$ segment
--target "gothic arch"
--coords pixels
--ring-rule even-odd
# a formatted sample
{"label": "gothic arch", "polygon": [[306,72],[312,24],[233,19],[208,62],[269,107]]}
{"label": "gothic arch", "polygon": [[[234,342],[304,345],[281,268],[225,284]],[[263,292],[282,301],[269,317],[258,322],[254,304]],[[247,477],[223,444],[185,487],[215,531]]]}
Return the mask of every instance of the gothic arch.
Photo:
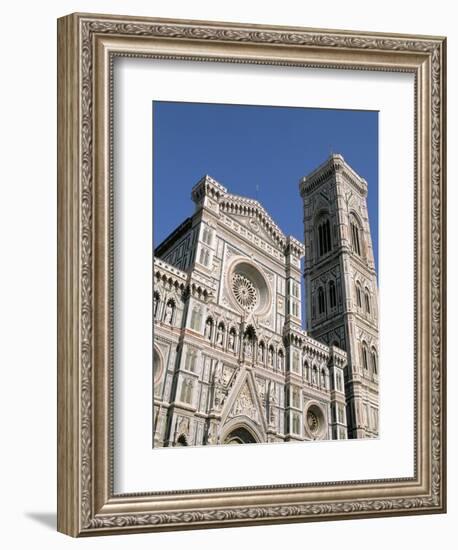
{"label": "gothic arch", "polygon": [[[238,443],[261,443],[266,441],[265,435],[261,431],[257,425],[253,421],[247,417],[235,417],[226,423],[222,428],[220,440],[223,444]],[[238,438],[238,442],[234,440]]]}
{"label": "gothic arch", "polygon": [[314,227],[315,243],[315,247],[318,258],[319,257],[326,255],[333,249],[333,241],[331,227],[331,215],[327,209],[320,209],[315,216],[313,227]]}
{"label": "gothic arch", "polygon": [[349,233],[348,237],[352,247],[356,254],[364,259],[366,256],[366,246],[364,232],[364,227],[361,219],[357,213],[353,210],[351,210],[348,215],[348,223]]}

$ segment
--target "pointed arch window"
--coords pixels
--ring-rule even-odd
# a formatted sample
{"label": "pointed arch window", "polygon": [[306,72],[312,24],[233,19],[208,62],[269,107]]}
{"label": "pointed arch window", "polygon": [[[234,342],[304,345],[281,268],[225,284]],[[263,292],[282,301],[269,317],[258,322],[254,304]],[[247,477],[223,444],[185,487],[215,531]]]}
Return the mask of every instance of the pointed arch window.
{"label": "pointed arch window", "polygon": [[361,286],[359,282],[357,282],[356,285],[356,299],[357,305],[360,309],[362,306],[362,291]]}
{"label": "pointed arch window", "polygon": [[321,314],[325,313],[326,307],[326,303],[325,294],[323,288],[324,287],[319,287],[318,290],[318,313]]}
{"label": "pointed arch window", "polygon": [[332,249],[331,234],[330,223],[329,218],[325,217],[326,218],[321,218],[318,224],[318,244],[318,248],[319,256],[322,256],[328,253]]}
{"label": "pointed arch window", "polygon": [[365,289],[365,310],[367,314],[370,314],[371,312],[370,301],[370,297],[369,290],[367,289]]}
{"label": "pointed arch window", "polygon": [[337,303],[336,294],[336,288],[335,283],[332,279],[328,284],[329,296],[329,303],[331,308],[335,308]]}
{"label": "pointed arch window", "polygon": [[377,352],[375,348],[373,347],[371,351],[371,356],[372,370],[374,374],[377,374],[378,372],[378,363]]}
{"label": "pointed arch window", "polygon": [[362,345],[362,358],[363,366],[365,370],[368,370],[368,350],[366,342],[363,342]]}
{"label": "pointed arch window", "polygon": [[361,256],[360,230],[359,226],[355,220],[350,221],[351,233],[351,241],[353,250],[357,255]]}

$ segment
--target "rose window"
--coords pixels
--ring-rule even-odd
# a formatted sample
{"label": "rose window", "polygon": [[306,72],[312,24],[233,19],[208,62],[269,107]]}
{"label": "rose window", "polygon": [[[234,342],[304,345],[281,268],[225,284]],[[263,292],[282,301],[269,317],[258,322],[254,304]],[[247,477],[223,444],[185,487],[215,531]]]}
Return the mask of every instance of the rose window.
{"label": "rose window", "polygon": [[257,305],[259,298],[258,290],[248,278],[239,273],[235,273],[232,278],[232,290],[236,300],[240,306],[249,311],[252,311]]}
{"label": "rose window", "polygon": [[307,424],[310,431],[310,432],[314,433],[318,432],[320,427],[320,423],[318,418],[316,414],[312,411],[310,409],[307,413]]}

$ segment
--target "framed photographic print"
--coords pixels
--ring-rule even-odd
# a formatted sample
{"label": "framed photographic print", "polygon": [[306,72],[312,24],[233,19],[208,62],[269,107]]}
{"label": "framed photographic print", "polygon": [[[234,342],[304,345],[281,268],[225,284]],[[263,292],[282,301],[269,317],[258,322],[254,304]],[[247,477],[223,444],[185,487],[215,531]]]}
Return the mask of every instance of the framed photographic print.
{"label": "framed photographic print", "polygon": [[74,13],[58,20],[58,228],[59,232],[58,437],[58,530],[74,536],[445,512],[445,38]]}

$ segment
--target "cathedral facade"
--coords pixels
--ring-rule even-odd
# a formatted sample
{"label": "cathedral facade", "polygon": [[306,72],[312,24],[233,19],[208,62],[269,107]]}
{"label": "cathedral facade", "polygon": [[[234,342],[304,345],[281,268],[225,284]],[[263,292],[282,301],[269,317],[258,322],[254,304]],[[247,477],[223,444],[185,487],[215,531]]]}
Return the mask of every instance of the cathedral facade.
{"label": "cathedral facade", "polygon": [[[153,297],[154,331],[153,344],[153,446],[203,445],[378,437],[378,291],[366,201],[368,184],[338,155],[332,155],[326,162],[300,181],[299,188],[303,203],[304,243],[284,233],[258,201],[233,194],[211,177],[205,176],[191,190],[196,210],[154,250]],[[301,285],[301,276],[305,277],[307,324],[303,329]]]}

